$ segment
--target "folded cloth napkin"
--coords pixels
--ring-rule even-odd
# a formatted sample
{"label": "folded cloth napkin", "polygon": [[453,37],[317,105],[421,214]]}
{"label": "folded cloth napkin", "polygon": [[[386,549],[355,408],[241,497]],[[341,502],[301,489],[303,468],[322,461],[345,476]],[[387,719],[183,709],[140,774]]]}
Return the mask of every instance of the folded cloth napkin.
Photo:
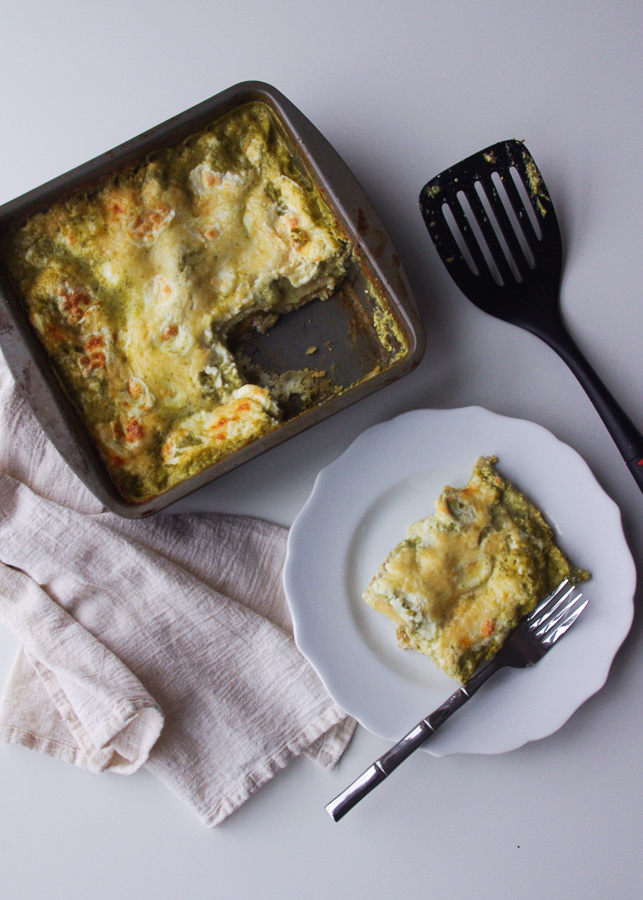
{"label": "folded cloth napkin", "polygon": [[222,515],[169,515],[132,521],[109,514],[68,468],[42,432],[0,357],[0,621],[18,636],[22,646],[0,703],[0,741],[19,743],[98,773],[105,770],[129,774],[143,765],[196,811],[207,826],[218,824],[291,759],[302,753],[326,768],[337,764],[356,725],[330,698],[312,669],[295,647],[281,580],[287,530],[253,518]]}

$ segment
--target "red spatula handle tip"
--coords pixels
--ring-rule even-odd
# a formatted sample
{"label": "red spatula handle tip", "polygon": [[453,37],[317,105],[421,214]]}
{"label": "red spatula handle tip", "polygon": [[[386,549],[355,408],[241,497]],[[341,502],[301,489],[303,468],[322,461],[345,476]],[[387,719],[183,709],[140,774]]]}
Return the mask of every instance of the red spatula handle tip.
{"label": "red spatula handle tip", "polygon": [[637,456],[628,463],[629,468],[640,489],[643,491],[643,456]]}

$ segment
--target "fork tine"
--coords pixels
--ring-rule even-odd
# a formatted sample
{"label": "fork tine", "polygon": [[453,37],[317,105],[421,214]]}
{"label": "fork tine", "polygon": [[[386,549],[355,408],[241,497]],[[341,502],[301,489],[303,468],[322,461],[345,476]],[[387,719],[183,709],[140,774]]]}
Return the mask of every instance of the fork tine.
{"label": "fork tine", "polygon": [[530,630],[537,627],[545,621],[548,617],[568,595],[574,589],[568,579],[564,579],[553,592],[541,601],[528,616],[526,620],[526,625]]}
{"label": "fork tine", "polygon": [[561,621],[582,595],[581,593],[574,594],[575,588],[572,586],[563,599],[559,601],[539,627],[535,628],[530,628],[531,633],[537,638],[540,639],[545,635]]}
{"label": "fork tine", "polygon": [[528,622],[528,628],[531,633],[537,636],[549,627],[555,620],[556,615],[564,612],[567,607],[570,595],[574,592],[574,586],[570,585],[566,592],[555,603],[547,605],[547,607],[537,619]]}
{"label": "fork tine", "polygon": [[530,629],[532,635],[540,641],[561,622],[583,595],[580,593],[574,594],[575,588],[572,587],[565,596],[562,606],[560,602],[552,609],[547,617],[537,629]]}
{"label": "fork tine", "polygon": [[578,603],[583,595],[578,595],[575,599],[574,604],[567,610],[567,614],[562,621],[541,639],[544,645],[551,646],[568,630],[588,604],[588,599],[585,599],[582,603]]}

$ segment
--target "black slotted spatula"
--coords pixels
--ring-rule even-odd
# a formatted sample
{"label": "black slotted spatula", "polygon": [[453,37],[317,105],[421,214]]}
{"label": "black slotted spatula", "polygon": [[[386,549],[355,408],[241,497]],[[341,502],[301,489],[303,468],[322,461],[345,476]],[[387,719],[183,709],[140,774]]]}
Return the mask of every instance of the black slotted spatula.
{"label": "black slotted spatula", "polygon": [[596,408],[639,486],[643,492],[643,436],[613,397],[570,336],[562,320],[559,304],[562,263],[562,245],[560,231],[552,202],[542,177],[531,155],[521,141],[512,140],[498,143],[466,159],[438,175],[426,184],[420,194],[420,208],[430,235],[442,260],[456,283],[468,299],[485,312],[526,329],[545,341],[564,359],[578,379]]}

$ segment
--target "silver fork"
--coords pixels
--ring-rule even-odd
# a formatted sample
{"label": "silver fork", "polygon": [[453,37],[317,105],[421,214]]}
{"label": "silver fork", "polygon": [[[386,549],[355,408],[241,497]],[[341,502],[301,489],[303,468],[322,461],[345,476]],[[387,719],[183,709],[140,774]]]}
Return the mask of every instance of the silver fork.
{"label": "silver fork", "polygon": [[507,638],[499,652],[490,660],[479,667],[471,678],[432,713],[420,722],[404,737],[377,760],[347,788],[325,807],[330,816],[337,821],[379,784],[411,754],[419,747],[496,672],[503,667],[523,668],[531,666],[543,657],[576,620],[587,604],[587,600],[581,601],[582,595],[566,578],[551,594],[538,604],[532,612],[523,618]]}

